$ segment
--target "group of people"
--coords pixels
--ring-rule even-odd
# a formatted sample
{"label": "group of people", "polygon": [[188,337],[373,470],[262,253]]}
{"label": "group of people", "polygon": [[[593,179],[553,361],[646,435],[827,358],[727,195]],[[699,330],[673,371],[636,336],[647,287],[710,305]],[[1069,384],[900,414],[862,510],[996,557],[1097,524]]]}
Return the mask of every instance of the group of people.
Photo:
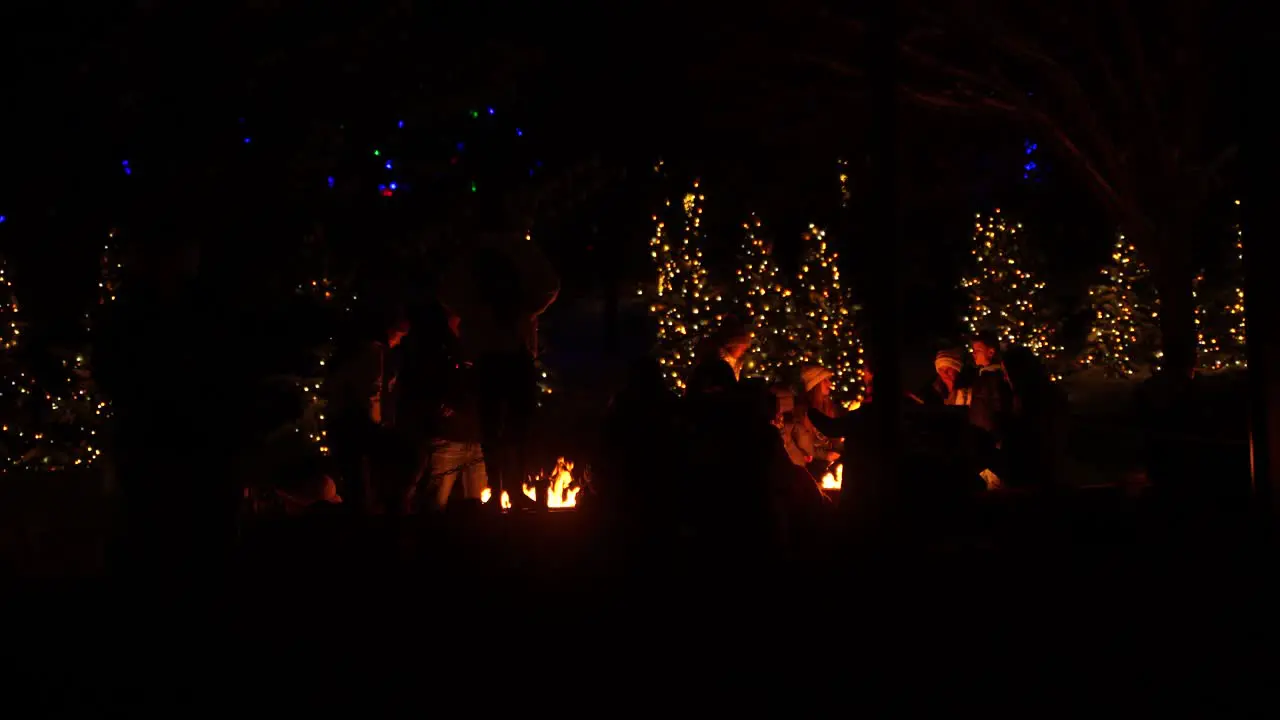
{"label": "group of people", "polygon": [[327,442],[332,458],[328,471],[312,468],[297,475],[298,485],[283,494],[285,512],[306,512],[337,507],[354,514],[398,514],[445,509],[458,488],[463,503],[479,506],[486,489],[497,499],[505,489],[512,508],[530,508],[534,502],[520,491],[526,481],[528,436],[536,404],[537,321],[559,292],[558,279],[535,244],[514,233],[494,233],[482,237],[446,268],[422,329],[416,329],[400,308],[393,306],[366,323],[366,331],[339,345],[327,384]]}
{"label": "group of people", "polygon": [[[856,450],[862,410],[873,402],[874,374],[866,369],[862,374],[866,386],[860,407],[848,411],[832,398],[834,372],[818,365],[803,366],[795,386],[742,377],[742,361],[751,341],[750,332],[730,317],[716,334],[703,341],[683,398],[671,393],[662,365],[647,359],[634,366],[627,387],[614,399],[596,477],[600,499],[621,517],[645,516],[645,524],[663,518],[687,527],[701,524],[713,532],[719,522],[754,524],[757,536],[804,535],[811,516],[827,503],[819,480],[845,462],[854,463],[842,473],[845,484],[858,482]],[[935,446],[916,454],[934,456],[929,461],[909,463],[909,473],[938,475],[925,483],[959,492],[1052,485],[1055,447],[1062,435],[1056,423],[1064,403],[1042,365],[1030,352],[1018,347],[1004,348],[995,336],[983,332],[970,339],[968,351],[945,349],[934,357],[934,375],[924,387],[908,394],[908,429],[939,425],[941,433],[917,432]],[[678,503],[660,485],[681,487]]]}

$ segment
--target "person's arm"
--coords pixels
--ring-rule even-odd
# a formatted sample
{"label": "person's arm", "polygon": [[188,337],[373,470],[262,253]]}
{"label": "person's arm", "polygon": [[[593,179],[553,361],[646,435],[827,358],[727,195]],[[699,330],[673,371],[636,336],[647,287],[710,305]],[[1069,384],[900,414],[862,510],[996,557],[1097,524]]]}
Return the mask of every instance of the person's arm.
{"label": "person's arm", "polygon": [[438,292],[438,298],[441,304],[464,319],[468,318],[471,314],[470,310],[475,296],[473,279],[467,263],[462,259],[456,259],[446,265],[446,269],[440,280]]}

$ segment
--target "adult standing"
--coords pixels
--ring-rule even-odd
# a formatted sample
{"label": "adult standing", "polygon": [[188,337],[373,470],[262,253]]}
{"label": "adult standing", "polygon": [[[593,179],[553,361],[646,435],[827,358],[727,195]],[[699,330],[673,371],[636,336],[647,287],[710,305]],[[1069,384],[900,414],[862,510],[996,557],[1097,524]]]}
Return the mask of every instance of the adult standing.
{"label": "adult standing", "polygon": [[491,496],[497,499],[505,488],[514,508],[534,505],[521,492],[527,470],[526,447],[536,405],[536,367],[538,319],[559,295],[559,280],[551,264],[527,234],[531,219],[498,203],[480,208],[472,220],[471,238],[440,279],[440,303],[459,318],[463,331],[460,338],[463,355],[473,359],[484,450]]}

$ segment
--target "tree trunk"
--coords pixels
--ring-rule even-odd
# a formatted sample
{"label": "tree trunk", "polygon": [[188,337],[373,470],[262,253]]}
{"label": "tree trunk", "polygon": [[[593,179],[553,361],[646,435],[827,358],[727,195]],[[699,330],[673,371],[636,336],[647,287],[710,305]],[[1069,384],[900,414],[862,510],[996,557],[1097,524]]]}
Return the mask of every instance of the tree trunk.
{"label": "tree trunk", "polygon": [[[860,250],[854,271],[866,298],[867,338],[875,395],[867,409],[872,413],[874,441],[867,446],[869,457],[858,458],[857,473],[848,473],[851,479],[841,503],[856,538],[883,528],[887,513],[892,507],[889,490],[897,485],[902,384],[900,367],[901,325],[899,321],[901,301],[899,242],[897,236],[897,183],[894,150],[896,143],[896,21],[893,2],[873,2],[868,25],[868,63],[871,73],[869,146],[866,227],[869,241]],[[846,261],[853,253],[845,252]]]}
{"label": "tree trunk", "polygon": [[1163,353],[1159,366],[1172,378],[1190,378],[1195,367],[1197,344],[1195,325],[1195,302],[1193,295],[1194,270],[1190,242],[1186,229],[1189,225],[1174,222],[1169,227],[1156,229],[1152,237],[1155,241],[1146,245],[1152,249],[1149,255],[1154,280],[1159,297],[1158,319],[1161,332],[1161,348]]}

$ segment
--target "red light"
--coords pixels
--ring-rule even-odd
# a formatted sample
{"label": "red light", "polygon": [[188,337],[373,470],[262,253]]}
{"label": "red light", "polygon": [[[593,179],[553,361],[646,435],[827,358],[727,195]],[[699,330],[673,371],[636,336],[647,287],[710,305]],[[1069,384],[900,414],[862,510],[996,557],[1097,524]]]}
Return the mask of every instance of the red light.
{"label": "red light", "polygon": [[385,197],[392,197],[394,193],[395,192],[389,189],[384,189],[382,192],[382,196]]}

